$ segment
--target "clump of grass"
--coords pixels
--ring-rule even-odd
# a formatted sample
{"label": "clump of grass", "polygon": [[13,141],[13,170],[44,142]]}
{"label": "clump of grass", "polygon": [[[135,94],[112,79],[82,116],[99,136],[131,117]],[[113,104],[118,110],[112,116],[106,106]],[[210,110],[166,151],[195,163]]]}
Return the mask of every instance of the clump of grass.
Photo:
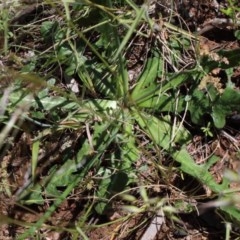
{"label": "clump of grass", "polygon": [[[1,91],[1,101],[5,104],[1,123],[2,127],[0,142],[1,146],[12,150],[4,141],[14,129],[31,137],[27,147],[29,155],[25,173],[19,176],[23,182],[20,187],[17,181],[9,188],[5,190],[8,196],[14,196],[18,205],[31,207],[35,204],[41,206],[44,211],[33,223],[24,225],[23,232],[17,235],[18,239],[25,239],[30,236],[41,237],[40,230],[54,229],[54,215],[64,206],[75,200],[82,203],[83,207],[75,207],[77,213],[72,221],[76,222],[73,227],[62,221],[58,221],[56,232],[67,232],[75,239],[81,237],[85,240],[95,226],[88,227],[92,219],[97,221],[103,216],[107,216],[109,221],[105,224],[123,223],[132,218],[139,218],[150,212],[153,218],[156,211],[177,222],[177,215],[180,210],[176,201],[168,198],[167,190],[171,192],[176,175],[183,178],[188,175],[210,189],[215,194],[220,194],[227,189],[228,183],[226,178],[221,185],[215,181],[209,170],[219,159],[212,155],[205,164],[197,164],[186,148],[193,136],[184,125],[186,115],[190,112],[192,122],[199,125],[199,129],[206,129],[202,118],[207,113],[211,118],[212,126],[220,129],[224,127],[226,116],[234,110],[238,110],[239,93],[230,85],[220,93],[211,82],[204,87],[204,91],[199,87],[203,76],[208,75],[217,66],[225,70],[238,65],[237,50],[219,53],[220,58],[228,61],[216,61],[205,55],[197,64],[192,57],[193,64],[189,65],[184,59],[189,52],[195,51],[196,37],[162,19],[159,23],[154,17],[146,4],[138,5],[131,1],[72,2],[52,3],[45,1],[50,10],[50,14],[37,23],[37,29],[34,33],[41,37],[40,46],[34,45],[30,58],[20,57],[27,39],[22,40],[15,53],[21,63],[25,63],[17,70],[9,70],[13,75],[11,90]],[[240,216],[236,207],[230,206],[220,209],[238,222]],[[148,46],[142,54],[133,52],[138,44]],[[108,216],[116,212],[121,216],[113,221]],[[6,45],[5,54],[16,44],[13,42]],[[188,203],[184,210],[195,211]],[[50,16],[51,10],[58,6],[54,16]],[[139,224],[129,235],[143,226]],[[139,72],[131,78],[130,71]],[[33,127],[27,130],[26,125]],[[137,62],[136,67],[131,61]],[[21,225],[18,221],[13,224]],[[230,96],[235,96],[233,101]]]}

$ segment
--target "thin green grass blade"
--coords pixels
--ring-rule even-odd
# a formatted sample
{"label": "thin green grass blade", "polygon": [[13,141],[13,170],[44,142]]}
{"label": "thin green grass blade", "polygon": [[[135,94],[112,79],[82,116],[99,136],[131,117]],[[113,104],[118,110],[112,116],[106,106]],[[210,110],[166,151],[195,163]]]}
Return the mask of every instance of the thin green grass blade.
{"label": "thin green grass blade", "polygon": [[38,141],[33,142],[32,151],[32,159],[31,164],[32,176],[32,180],[33,182],[35,178],[35,174],[37,166],[39,152],[40,146],[40,140],[36,140]]}
{"label": "thin green grass blade", "polygon": [[140,10],[136,11],[136,17],[128,31],[121,43],[113,59],[113,61],[116,61],[120,54],[122,54],[123,50],[124,49],[126,45],[129,41],[132,35],[135,31],[137,27],[140,22],[141,19],[144,15],[146,11],[146,9],[145,5],[143,5]]}

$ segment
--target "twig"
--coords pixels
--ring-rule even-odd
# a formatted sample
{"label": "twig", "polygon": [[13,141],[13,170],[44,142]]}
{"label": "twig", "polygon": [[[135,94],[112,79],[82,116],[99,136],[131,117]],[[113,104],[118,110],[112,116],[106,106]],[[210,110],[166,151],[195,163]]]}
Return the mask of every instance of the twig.
{"label": "twig", "polygon": [[144,233],[140,240],[154,240],[156,237],[158,233],[161,229],[162,226],[164,222],[164,214],[162,210],[163,209],[160,209],[153,218],[148,228],[147,229]]}

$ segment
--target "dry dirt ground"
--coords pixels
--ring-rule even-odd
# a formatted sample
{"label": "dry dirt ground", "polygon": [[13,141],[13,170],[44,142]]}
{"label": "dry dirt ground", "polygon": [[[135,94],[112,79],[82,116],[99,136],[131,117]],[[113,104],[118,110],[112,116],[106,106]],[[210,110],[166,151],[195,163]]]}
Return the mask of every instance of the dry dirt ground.
{"label": "dry dirt ground", "polygon": [[[178,1],[174,5],[187,27],[199,37],[199,48],[200,54],[210,54],[220,49],[232,49],[239,48],[239,41],[234,37],[232,24],[223,24],[220,19],[226,18],[219,10],[219,6],[226,6],[227,1],[207,0],[200,0],[198,1]],[[200,162],[204,161],[205,157],[213,153],[223,159],[211,169],[213,175],[220,183],[223,169],[227,167],[234,169],[238,167],[238,157],[237,153],[240,146],[240,138],[238,118],[230,118],[223,131],[217,134],[217,138],[213,139],[206,139],[200,134],[196,133],[191,144],[188,147],[189,152]],[[224,239],[225,233],[224,225],[221,218],[216,213],[215,209],[211,209],[203,212],[200,216],[195,213],[188,214],[184,213],[178,215],[180,220],[178,224],[173,224],[170,220],[166,220],[161,229],[157,234],[156,239],[179,239],[183,240]],[[10,184],[12,192],[16,192],[23,185],[26,172],[29,167],[30,145],[30,140],[33,132],[38,129],[31,129],[23,123],[22,127],[23,131],[19,132],[11,146],[1,156],[1,173],[0,180],[5,182],[1,182],[2,188]],[[5,221],[9,224],[3,224],[0,228],[0,239],[15,239],[18,234],[24,230],[18,226],[18,222],[35,222],[44,212],[48,206],[48,203],[42,206],[23,206],[16,204],[14,197],[9,197],[7,193],[2,191],[0,194],[0,214],[8,217],[0,219],[0,224]],[[142,214],[129,220],[127,219],[120,223],[118,222],[91,230],[88,235],[89,239],[94,240],[111,240],[115,239],[130,240],[141,239],[141,236],[147,228],[152,216]],[[71,227],[81,214],[85,202],[84,197],[84,193],[80,188],[75,191],[73,195],[63,202],[47,224],[52,226]],[[54,140],[52,138],[46,146],[45,152],[51,153],[51,161],[58,161],[60,152],[56,151],[64,140],[66,136],[56,135]],[[31,10],[28,6],[17,18],[12,19],[11,23],[20,22],[31,21],[31,15],[42,14],[40,7],[33,6]],[[58,232],[44,227],[40,230],[46,235],[46,239],[71,239],[71,235],[66,232]],[[184,191],[196,184],[191,178],[183,180],[173,178],[171,184],[179,189],[184,189]],[[117,208],[112,212],[112,216],[108,216],[101,218],[94,216],[89,220],[96,224],[104,223],[110,219],[113,220],[122,215]],[[128,56],[132,61],[132,65],[128,66],[134,71],[137,71],[141,63],[137,62],[138,56],[142,53],[137,42],[134,54]],[[24,42],[30,46],[37,43],[31,42],[34,38],[25,39],[19,34],[18,38],[14,41]],[[240,87],[240,69],[235,69],[234,75],[232,80]],[[173,186],[168,198],[187,198],[183,195],[179,196],[179,191],[175,191]],[[209,194],[207,189],[198,189],[196,195],[200,196]],[[75,140],[80,133],[77,132],[68,134],[68,138]],[[51,165],[51,162],[45,163],[43,158],[41,173],[44,173],[44,169]],[[163,1],[159,1],[165,7],[157,6],[167,15],[168,11]],[[221,72],[216,72],[215,75],[221,77]],[[142,224],[142,226],[135,229],[133,228]],[[144,177],[150,177],[150,174]]]}

